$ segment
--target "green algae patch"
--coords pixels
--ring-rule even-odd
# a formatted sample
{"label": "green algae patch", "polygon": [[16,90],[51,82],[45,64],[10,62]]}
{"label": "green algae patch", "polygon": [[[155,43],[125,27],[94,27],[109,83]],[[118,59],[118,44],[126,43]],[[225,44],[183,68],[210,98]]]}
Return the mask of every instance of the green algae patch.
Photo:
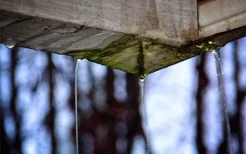
{"label": "green algae patch", "polygon": [[179,48],[159,43],[152,40],[145,40],[129,35],[125,35],[117,40],[112,42],[107,46],[103,48],[80,50],[70,51],[65,54],[72,56],[78,59],[87,59],[93,62],[104,65],[127,72],[135,74],[142,78],[146,77],[148,74],[175,64],[193,57],[205,52],[210,52],[220,47],[216,42],[208,41],[204,41],[193,44],[187,46],[179,47]]}
{"label": "green algae patch", "polygon": [[138,44],[134,44],[136,45],[131,46],[109,55],[97,58],[88,58],[88,60],[101,64],[117,69],[127,72],[135,74],[139,74],[138,63],[138,57],[140,45]]}
{"label": "green algae patch", "polygon": [[86,59],[93,62],[104,65],[127,72],[135,74],[139,74],[138,63],[138,57],[141,46],[141,41],[137,39],[133,36],[124,36],[119,39],[110,43],[107,47],[103,48],[93,49],[82,50],[70,51],[66,53],[67,55],[72,56],[78,59]]}

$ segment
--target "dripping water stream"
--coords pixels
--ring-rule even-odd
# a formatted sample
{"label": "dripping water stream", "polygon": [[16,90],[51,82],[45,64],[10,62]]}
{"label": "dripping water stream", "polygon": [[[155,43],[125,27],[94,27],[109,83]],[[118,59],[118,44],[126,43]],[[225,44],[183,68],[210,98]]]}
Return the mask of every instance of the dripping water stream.
{"label": "dripping water stream", "polygon": [[[140,103],[143,107],[143,115],[144,123],[147,128],[148,125],[148,119],[147,114],[146,105],[144,101],[144,79],[139,79],[140,95]],[[146,133],[145,131],[146,137],[146,154],[150,154],[150,148],[149,137],[149,133],[147,129],[146,128]]]}
{"label": "dripping water stream", "polygon": [[231,137],[230,122],[229,124],[228,109],[226,99],[225,90],[223,82],[223,79],[221,67],[221,62],[218,52],[214,50],[213,52],[212,50],[212,53],[214,56],[216,64],[217,78],[219,87],[220,95],[222,103],[222,106],[223,114],[226,126],[226,134],[228,138],[227,142],[229,154],[233,154],[232,141]]}
{"label": "dripping water stream", "polygon": [[76,154],[79,154],[78,143],[78,91],[77,93],[78,85],[78,72],[79,64],[81,60],[79,59],[76,60],[75,75],[75,128],[76,144]]}

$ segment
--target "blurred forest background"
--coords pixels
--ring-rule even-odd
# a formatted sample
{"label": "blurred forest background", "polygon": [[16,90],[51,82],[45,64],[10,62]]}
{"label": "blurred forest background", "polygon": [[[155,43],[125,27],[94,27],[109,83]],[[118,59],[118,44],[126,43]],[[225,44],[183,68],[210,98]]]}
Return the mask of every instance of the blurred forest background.
{"label": "blurred forest background", "polygon": [[[145,92],[144,97],[147,111],[147,115],[143,116],[143,107],[138,101],[139,88],[138,83],[138,78],[134,75],[89,62],[85,60],[80,62],[78,76],[79,82],[78,89],[79,111],[79,154],[145,154],[146,136],[149,136],[150,145],[152,154],[227,154],[225,131],[221,108],[214,61],[212,54],[203,54],[152,74],[145,79]],[[0,96],[1,104],[0,108],[1,144],[1,154],[75,154],[75,146],[74,89],[75,85],[74,74],[76,61],[71,57],[30,50],[16,47],[9,49],[0,44],[0,62],[1,66],[0,73],[1,83]],[[232,135],[235,154],[246,154],[246,37],[224,46],[220,52],[223,64],[224,79],[228,104]],[[145,117],[148,121],[148,125],[144,124]]]}

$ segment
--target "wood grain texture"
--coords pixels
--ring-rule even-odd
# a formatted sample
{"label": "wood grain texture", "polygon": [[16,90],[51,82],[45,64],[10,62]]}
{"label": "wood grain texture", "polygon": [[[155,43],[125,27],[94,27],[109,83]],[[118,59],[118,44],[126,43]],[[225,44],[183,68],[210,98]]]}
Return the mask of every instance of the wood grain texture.
{"label": "wood grain texture", "polygon": [[179,0],[133,0],[129,1],[125,0],[50,0],[32,0],[34,1],[26,0],[1,0],[1,9],[21,13],[27,15],[71,23],[75,23],[81,25],[109,30],[129,34],[133,34],[139,36],[158,40],[163,43],[171,45],[180,46],[198,38],[197,13],[197,0],[187,0],[183,1]]}
{"label": "wood grain texture", "polygon": [[61,22],[48,19],[39,18],[35,17],[21,15],[1,10],[1,20],[0,37],[0,41],[3,42],[9,38],[13,39],[17,42],[17,45],[34,49],[59,53],[61,54],[71,50],[83,50],[95,48],[102,48],[123,36],[123,34],[105,30],[95,28],[91,28],[74,24]]}
{"label": "wood grain texture", "polygon": [[[17,42],[17,46],[25,47],[34,49],[68,55],[76,58],[87,59],[94,62],[135,74],[142,78],[148,74],[190,58],[205,52],[209,52],[220,47],[233,40],[246,36],[246,12],[245,8],[239,7],[239,13],[235,13],[235,9],[232,5],[232,11],[225,19],[223,15],[212,15],[213,11],[218,12],[218,6],[209,8],[207,3],[216,3],[219,1],[201,1],[204,3],[199,4],[199,22],[197,19],[196,1],[190,0],[185,1],[179,0],[132,0],[131,2],[123,0],[103,0],[99,1],[95,0],[72,0],[68,2],[68,0],[35,1],[21,0],[1,0],[0,13],[0,43],[12,39]],[[245,0],[238,0],[243,5]],[[198,22],[199,24],[199,34],[198,31]]]}
{"label": "wood grain texture", "polygon": [[202,2],[198,3],[199,23],[199,37],[202,38],[211,36],[218,33],[224,32],[238,28],[242,27],[246,25],[246,0],[214,0],[212,1]]}

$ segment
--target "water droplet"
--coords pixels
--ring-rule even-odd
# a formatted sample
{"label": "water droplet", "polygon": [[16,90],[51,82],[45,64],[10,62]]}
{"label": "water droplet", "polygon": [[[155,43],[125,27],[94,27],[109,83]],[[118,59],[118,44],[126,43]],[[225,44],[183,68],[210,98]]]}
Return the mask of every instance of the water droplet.
{"label": "water droplet", "polygon": [[8,48],[11,49],[15,46],[17,42],[15,41],[11,38],[7,38],[4,42],[3,40],[4,45]]}

